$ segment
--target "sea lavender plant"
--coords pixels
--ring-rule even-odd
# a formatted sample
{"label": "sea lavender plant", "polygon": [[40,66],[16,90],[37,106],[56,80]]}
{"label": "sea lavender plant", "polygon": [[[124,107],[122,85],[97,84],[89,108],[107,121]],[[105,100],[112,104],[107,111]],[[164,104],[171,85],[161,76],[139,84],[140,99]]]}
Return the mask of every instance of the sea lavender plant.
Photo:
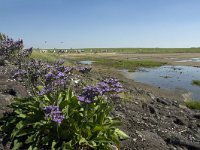
{"label": "sea lavender plant", "polygon": [[5,35],[1,33],[0,36],[0,53],[1,59],[6,60],[6,59],[8,60],[12,60],[10,59],[15,57],[13,56],[16,56],[21,49],[22,51],[23,45],[23,41],[21,40],[14,41],[13,39],[9,38]]}

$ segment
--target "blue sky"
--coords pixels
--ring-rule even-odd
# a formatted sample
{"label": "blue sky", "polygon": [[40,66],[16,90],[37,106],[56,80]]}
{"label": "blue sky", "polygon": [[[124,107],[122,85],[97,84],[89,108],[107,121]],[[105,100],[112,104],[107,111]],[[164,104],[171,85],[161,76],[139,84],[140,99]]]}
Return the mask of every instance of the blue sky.
{"label": "blue sky", "polygon": [[20,38],[24,39],[25,45],[27,47],[54,48],[75,48],[98,47],[200,47],[200,0],[0,0],[0,31],[16,39]]}

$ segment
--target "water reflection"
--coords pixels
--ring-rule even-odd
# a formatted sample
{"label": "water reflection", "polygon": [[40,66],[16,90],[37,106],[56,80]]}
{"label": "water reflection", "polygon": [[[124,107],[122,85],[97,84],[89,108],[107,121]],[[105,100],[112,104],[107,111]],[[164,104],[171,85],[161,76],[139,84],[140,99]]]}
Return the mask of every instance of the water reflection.
{"label": "water reflection", "polygon": [[200,62],[200,58],[190,58],[192,59],[181,60],[175,61],[178,62]]}
{"label": "water reflection", "polygon": [[84,60],[86,61],[80,61],[79,63],[86,65],[90,65],[94,62],[96,61]]}
{"label": "water reflection", "polygon": [[192,85],[192,80],[200,80],[200,68],[188,66],[161,66],[163,67],[153,68],[141,68],[135,72],[128,72],[127,70],[123,70],[124,73],[126,77],[143,83],[151,84],[151,85],[165,89],[175,89],[182,90],[186,92],[191,92],[192,94],[192,98],[195,100],[200,100],[200,87],[196,86],[197,85]]}

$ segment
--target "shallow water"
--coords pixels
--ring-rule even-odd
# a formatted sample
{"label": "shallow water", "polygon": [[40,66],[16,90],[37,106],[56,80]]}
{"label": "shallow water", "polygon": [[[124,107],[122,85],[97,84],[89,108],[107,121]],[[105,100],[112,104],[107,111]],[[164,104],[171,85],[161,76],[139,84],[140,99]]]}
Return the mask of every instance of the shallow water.
{"label": "shallow water", "polygon": [[192,80],[200,80],[200,68],[187,66],[160,66],[162,67],[154,68],[142,68],[135,72],[128,72],[127,70],[123,70],[125,76],[136,81],[149,84],[154,86],[159,87],[163,89],[172,89],[181,90],[185,92],[191,92],[192,94],[192,98],[195,100],[200,100],[200,87],[197,86],[192,84]]}
{"label": "shallow water", "polygon": [[96,61],[84,60],[86,61],[80,61],[79,63],[86,65],[90,65],[94,62]]}
{"label": "shallow water", "polygon": [[200,62],[200,58],[190,58],[192,59],[181,60],[175,61],[178,62]]}

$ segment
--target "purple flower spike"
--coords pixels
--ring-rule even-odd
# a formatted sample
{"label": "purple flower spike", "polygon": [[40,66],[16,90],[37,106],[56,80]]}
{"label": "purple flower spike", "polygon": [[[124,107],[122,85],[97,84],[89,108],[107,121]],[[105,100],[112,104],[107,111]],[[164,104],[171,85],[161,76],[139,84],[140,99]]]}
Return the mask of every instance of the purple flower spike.
{"label": "purple flower spike", "polygon": [[15,71],[15,75],[14,73],[13,78],[19,77],[25,75],[27,72],[24,70],[19,69],[19,71],[18,69],[16,73]]}
{"label": "purple flower spike", "polygon": [[58,106],[55,106],[51,105],[49,106],[48,106],[44,108],[45,114],[45,118],[48,119],[49,118],[53,121],[57,123],[58,123],[59,126],[62,122],[64,118],[64,116],[61,111],[60,111]]}
{"label": "purple flower spike", "polygon": [[59,72],[56,77],[57,79],[61,78],[65,76],[65,74],[61,72]]}
{"label": "purple flower spike", "polygon": [[96,96],[100,95],[100,92],[98,88],[94,86],[88,86],[83,89],[83,93],[82,94],[78,96],[78,100],[82,102],[89,103],[93,102],[94,101]]}

